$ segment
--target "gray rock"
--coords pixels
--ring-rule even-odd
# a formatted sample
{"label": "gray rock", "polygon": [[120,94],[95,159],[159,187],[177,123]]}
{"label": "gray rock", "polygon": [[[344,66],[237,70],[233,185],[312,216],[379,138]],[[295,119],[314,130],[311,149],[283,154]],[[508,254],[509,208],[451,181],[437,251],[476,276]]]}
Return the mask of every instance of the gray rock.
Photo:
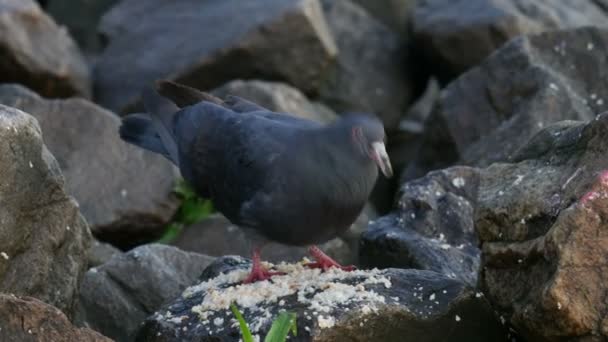
{"label": "gray rock", "polygon": [[40,9],[39,5],[34,0],[3,0],[0,4],[0,58],[3,62],[0,66],[0,82],[4,83],[9,82],[22,83],[48,97],[66,97],[76,95],[90,98],[91,90],[88,66],[85,62],[76,45],[66,31],[58,25]]}
{"label": "gray rock", "polygon": [[405,112],[412,97],[413,88],[408,77],[407,62],[407,50],[399,35],[395,33],[369,15],[364,9],[348,0],[341,1],[321,0],[323,9],[331,32],[335,38],[338,49],[337,63],[327,72],[327,76],[319,92],[319,99],[337,112],[370,112],[379,116],[388,130],[392,129],[397,125],[400,118]]}
{"label": "gray rock", "polygon": [[608,26],[608,8],[593,0],[570,1],[554,0],[537,1],[533,0],[514,0],[510,1],[494,0],[471,0],[454,2],[450,0],[418,0],[413,15],[413,28],[417,49],[426,56],[436,74],[444,81],[456,76],[479,63],[506,42],[515,37],[524,34],[532,34],[546,31],[587,26]]}
{"label": "gray rock", "polygon": [[178,295],[188,286],[193,284],[207,266],[212,262],[213,258],[200,254],[184,252],[174,247],[154,244],[139,247],[124,254],[117,255],[101,266],[89,270],[85,275],[81,288],[80,301],[81,305],[79,319],[82,323],[118,341],[131,341],[141,322],[149,315],[159,308],[162,304]]}
{"label": "gray rock", "polygon": [[273,278],[273,282],[265,282],[246,285],[234,285],[247,274],[247,262],[241,259],[223,258],[216,261],[204,275],[203,282],[186,290],[182,295],[147,319],[137,337],[137,341],[193,341],[210,340],[233,341],[240,337],[238,326],[228,306],[234,299],[253,333],[263,339],[279,310],[285,310],[296,313],[297,337],[291,337],[288,341],[400,341],[405,337],[418,341],[507,341],[507,333],[494,316],[491,309],[484,298],[457,281],[430,271],[391,269],[383,270],[365,270],[349,272],[335,271],[320,273],[305,269],[298,265],[283,265],[287,275]]}
{"label": "gray rock", "polygon": [[118,249],[107,243],[100,242],[94,238],[88,253],[88,268],[96,267],[102,265],[116,255],[123,253]]}
{"label": "gray rock", "polygon": [[283,83],[254,80],[249,81],[243,80],[234,80],[215,89],[211,92],[215,95],[222,98],[228,95],[235,95],[254,102],[273,111],[290,113],[297,116],[321,122],[327,123],[334,120],[338,117],[331,109],[320,103],[315,103],[310,101],[297,89]]}
{"label": "gray rock", "polygon": [[66,316],[58,309],[34,298],[29,297],[19,298],[13,295],[4,294],[0,294],[0,323],[2,327],[0,331],[0,340],[8,342],[33,341],[74,342],[74,341],[85,342],[111,342],[111,340],[92,330],[87,328],[78,328],[72,325]]}
{"label": "gray rock", "polygon": [[0,292],[34,297],[55,306],[71,318],[77,299],[78,287],[86,268],[86,255],[91,239],[91,234],[85,221],[78,210],[78,204],[64,191],[64,181],[57,163],[53,157],[43,144],[40,127],[33,117],[16,109],[0,105],[0,228]]}
{"label": "gray rock", "polygon": [[432,270],[451,278],[456,278],[474,287],[477,282],[480,254],[474,227],[474,212],[479,180],[477,170],[469,167],[455,167],[444,170],[432,172],[422,178],[403,184],[398,197],[398,207],[388,215],[374,221],[363,235],[361,240],[360,259],[362,266],[383,268],[392,267]]}
{"label": "gray rock", "polygon": [[[238,227],[232,224],[222,214],[214,214],[199,223],[185,228],[171,244],[183,250],[214,256],[235,255],[250,257],[254,247],[246,234]],[[306,247],[295,247],[269,241],[262,250],[262,259],[272,262],[279,262],[283,261],[292,262],[300,261],[305,256],[309,256]],[[349,245],[339,237],[319,246],[324,252],[337,261],[344,264],[351,264],[356,262],[357,256],[356,251],[352,251]]]}
{"label": "gray rock", "polygon": [[19,108],[33,115],[40,123],[46,144],[57,159],[66,178],[66,189],[78,200],[82,212],[97,237],[121,247],[128,248],[159,237],[164,227],[176,210],[178,203],[171,194],[177,173],[171,164],[161,157],[134,147],[121,141],[118,136],[119,117],[83,99],[51,100],[45,99],[23,87],[16,85],[0,85],[0,103]]}
{"label": "gray rock", "polygon": [[394,31],[403,35],[408,35],[409,27],[414,6],[418,0],[352,0],[357,4],[366,9],[369,13]]}
{"label": "gray rock", "polygon": [[544,127],[562,120],[588,120],[608,108],[608,88],[601,70],[608,70],[608,61],[605,57],[608,40],[608,31],[594,28],[584,28],[571,30],[550,32],[516,38],[508,43],[477,67],[467,72],[451,83],[443,90],[436,109],[427,121],[422,147],[416,160],[404,177],[411,180],[433,169],[442,168],[459,160],[461,164],[485,166],[497,161],[505,161],[521,146]]}
{"label": "gray rock", "polygon": [[604,299],[608,286],[608,274],[605,270],[607,250],[606,237],[606,218],[608,214],[608,114],[603,114],[590,122],[568,122],[547,128],[536,136],[514,156],[513,163],[497,163],[480,172],[480,183],[475,225],[482,243],[482,271],[479,282],[493,304],[516,328],[528,341],[600,341],[608,338],[606,327],[608,304]]}
{"label": "gray rock", "polygon": [[45,9],[57,22],[67,27],[74,38],[85,52],[94,53],[101,51],[103,44],[97,32],[97,28],[102,15],[112,6],[120,0],[98,0],[92,1],[70,0],[48,0]]}
{"label": "gray rock", "polygon": [[[154,0],[143,3],[139,0],[126,0],[111,9],[102,19],[99,30],[108,37],[109,42],[96,67],[96,95],[101,104],[116,111],[121,111],[137,103],[140,91],[158,78],[167,78],[201,89],[208,90],[219,86],[230,80],[240,78],[260,78],[287,82],[307,93],[313,93],[318,89],[321,79],[337,53],[335,44],[327,28],[318,0],[264,0],[243,2],[239,0],[214,0],[202,2],[198,0],[174,1]],[[135,23],[132,18],[139,18]]]}

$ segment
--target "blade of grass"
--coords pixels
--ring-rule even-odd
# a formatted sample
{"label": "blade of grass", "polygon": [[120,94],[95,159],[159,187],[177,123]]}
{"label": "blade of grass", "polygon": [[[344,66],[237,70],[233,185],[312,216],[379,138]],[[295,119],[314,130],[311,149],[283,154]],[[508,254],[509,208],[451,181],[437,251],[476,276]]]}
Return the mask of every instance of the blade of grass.
{"label": "blade of grass", "polygon": [[297,334],[296,313],[291,313],[283,312],[276,318],[272,325],[270,330],[266,336],[264,342],[285,342],[290,330],[295,337]]}
{"label": "blade of grass", "polygon": [[247,324],[242,315],[234,303],[232,303],[230,307],[232,311],[239,323],[243,339],[244,342],[254,342],[253,337],[249,329]]}

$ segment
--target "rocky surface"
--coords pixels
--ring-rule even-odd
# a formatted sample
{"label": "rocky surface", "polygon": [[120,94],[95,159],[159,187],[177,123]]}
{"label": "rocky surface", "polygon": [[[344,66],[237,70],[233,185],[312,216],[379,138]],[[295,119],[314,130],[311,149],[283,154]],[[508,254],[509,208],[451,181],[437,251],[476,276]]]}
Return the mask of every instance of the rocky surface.
{"label": "rocky surface", "polygon": [[413,30],[417,48],[425,55],[434,73],[444,80],[450,79],[478,64],[507,41],[522,34],[531,34],[560,29],[573,28],[590,25],[602,27],[608,26],[608,6],[600,1],[589,0],[575,1],[548,0],[544,1],[526,0],[503,1],[499,0],[418,0],[413,13]]}
{"label": "rocky surface", "polygon": [[46,96],[53,97],[66,97],[76,95],[90,97],[91,89],[88,67],[74,42],[65,29],[61,28],[47,15],[40,8],[37,2],[30,0],[3,0],[0,4],[0,61],[0,82],[16,82],[25,84]]}
{"label": "rocky surface", "polygon": [[325,123],[335,120],[337,116],[331,109],[320,103],[316,102],[312,102],[299,90],[284,83],[263,81],[259,80],[235,80],[221,86],[211,92],[222,99],[228,95],[235,95],[254,102],[268,109],[273,111],[293,114],[297,116]]}
{"label": "rocky surface", "polygon": [[[171,244],[183,250],[214,256],[235,255],[250,257],[254,247],[251,240],[239,227],[232,224],[222,214],[214,214],[199,223],[186,227]],[[309,255],[306,247],[295,247],[269,241],[262,250],[262,259],[270,262],[291,261],[299,261],[304,257]],[[353,264],[357,259],[357,253],[343,239],[336,238],[318,246],[328,255],[343,264]]]}
{"label": "rocky surface", "polygon": [[367,10],[370,14],[394,31],[403,35],[407,35],[409,30],[409,26],[411,23],[411,15],[417,0],[352,0]]}
{"label": "rocky surface", "polygon": [[[237,0],[217,0],[201,2],[197,0],[170,2],[162,0],[147,1],[143,6],[139,0],[127,0],[120,3],[103,16],[99,29],[110,41],[95,68],[97,98],[101,104],[116,111],[121,111],[137,102],[141,90],[157,78],[170,78],[201,89],[211,89],[235,78],[261,78],[285,81],[308,93],[316,91],[327,68],[332,62],[337,52],[335,44],[326,26],[318,0],[264,0],[248,2]],[[135,25],[132,18],[140,18]]]}
{"label": "rocky surface", "polygon": [[236,285],[247,273],[248,261],[238,258],[223,258],[218,260],[205,271],[200,284],[189,288],[178,298],[147,319],[137,337],[137,341],[165,341],[237,340],[240,335],[236,321],[228,308],[232,300],[240,308],[253,333],[263,339],[273,319],[281,309],[297,313],[298,336],[289,341],[395,341],[405,337],[420,341],[455,340],[478,341],[506,341],[508,334],[494,316],[484,297],[465,287],[462,283],[430,271],[391,269],[383,270],[365,270],[346,272],[334,269],[324,273],[304,268],[299,264],[280,264],[276,267],[288,274],[274,277],[272,282],[267,281],[246,285]]}
{"label": "rocky surface", "polygon": [[83,99],[51,100],[43,98],[23,87],[16,85],[0,85],[0,103],[19,108],[33,115],[39,122],[48,148],[56,157],[66,179],[66,189],[80,203],[80,209],[98,238],[124,248],[128,248],[159,237],[165,224],[170,220],[179,203],[172,195],[173,183],[177,174],[172,165],[162,157],[132,146],[119,139],[117,131],[121,121],[114,114]]}
{"label": "rocky surface", "polygon": [[107,243],[101,242],[94,238],[88,253],[88,268],[96,267],[101,265],[108,261],[113,257],[122,253],[120,250]]}
{"label": "rocky surface", "polygon": [[84,324],[118,341],[131,341],[141,322],[167,301],[177,296],[188,286],[194,284],[205,268],[212,262],[213,258],[203,255],[185,252],[173,247],[154,244],[136,248],[124,254],[118,254],[102,265],[91,269],[86,273],[81,286],[79,321]]}
{"label": "rocky surface", "polygon": [[40,127],[33,117],[16,109],[0,105],[0,284],[0,292],[35,297],[58,308],[71,318],[76,303],[79,284],[87,264],[86,253],[89,247],[91,236],[88,226],[78,210],[78,204],[64,191],[64,181],[58,164],[43,143]]}
{"label": "rocky surface", "polygon": [[477,169],[466,167],[455,167],[444,170],[432,172],[422,178],[403,184],[399,190],[397,208],[388,215],[375,220],[361,236],[360,261],[364,267],[377,267],[382,268],[393,267],[432,270],[450,278],[458,279],[474,287],[477,282],[480,254],[478,243],[474,228],[474,216],[479,178]]}
{"label": "rocky surface", "polygon": [[0,294],[0,340],[8,342],[35,341],[71,342],[75,341],[84,342],[111,342],[112,340],[88,328],[78,328],[72,325],[65,315],[58,309],[34,298],[29,297],[19,298],[12,295]]}
{"label": "rocky surface", "polygon": [[362,8],[349,0],[342,1],[322,0],[321,2],[330,31],[335,39],[339,51],[335,65],[328,70],[326,78],[319,92],[319,99],[338,112],[369,112],[378,115],[384,123],[387,130],[394,128],[405,111],[412,97],[413,87],[408,78],[407,58],[407,51],[399,36],[371,16]]}
{"label": "rocky surface", "polygon": [[607,290],[606,255],[608,247],[605,227],[608,210],[608,160],[607,156],[608,114],[603,114],[587,124],[582,122],[566,122],[545,129],[513,157],[513,163],[495,164],[480,172],[480,185],[475,225],[482,243],[482,266],[481,281],[484,291],[497,309],[530,341],[555,341],[559,340],[596,341],[608,338],[605,295]]}
{"label": "rocky surface", "polygon": [[583,28],[574,30],[557,31],[517,38],[508,43],[477,67],[462,75],[443,90],[436,108],[427,121],[422,147],[415,161],[406,172],[405,179],[412,179],[423,175],[430,170],[441,168],[456,162],[481,166],[486,166],[497,161],[505,161],[532,136],[546,126],[561,120],[589,120],[608,108],[608,88],[605,81],[608,68],[608,61],[605,57],[608,40],[608,31],[594,28]]}

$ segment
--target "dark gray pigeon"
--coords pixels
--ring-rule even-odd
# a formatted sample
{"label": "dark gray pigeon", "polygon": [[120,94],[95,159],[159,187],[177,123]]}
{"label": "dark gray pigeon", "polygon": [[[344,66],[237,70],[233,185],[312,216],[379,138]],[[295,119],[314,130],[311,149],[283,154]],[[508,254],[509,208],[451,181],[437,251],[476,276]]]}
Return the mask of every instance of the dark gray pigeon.
{"label": "dark gray pigeon", "polygon": [[[381,121],[374,117],[365,115],[348,115],[329,125],[285,114],[273,112],[241,98],[230,96],[223,100],[192,88],[166,81],[159,81],[155,90],[144,91],[143,100],[147,112],[128,115],[123,119],[119,134],[123,140],[143,148],[163,155],[180,168],[182,175],[201,196],[212,199],[215,207],[232,222],[257,236],[290,245],[315,245],[331,239],[348,229],[360,213],[378,177],[378,167],[388,177],[392,176],[392,169],[384,145],[385,134]],[[274,274],[260,266],[259,246],[254,250],[252,271],[245,283],[266,279]],[[332,267],[353,268],[340,266],[316,247],[312,246],[310,252],[317,261],[309,266],[326,269]]]}

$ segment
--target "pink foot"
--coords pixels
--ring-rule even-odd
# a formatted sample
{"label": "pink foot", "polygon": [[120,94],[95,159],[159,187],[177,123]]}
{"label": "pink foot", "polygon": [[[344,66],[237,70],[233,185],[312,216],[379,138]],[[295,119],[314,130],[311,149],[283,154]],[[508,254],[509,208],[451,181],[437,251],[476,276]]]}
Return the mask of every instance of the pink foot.
{"label": "pink foot", "polygon": [[307,267],[312,268],[320,268],[325,271],[333,267],[335,267],[345,271],[352,271],[356,269],[356,267],[352,265],[348,266],[343,266],[338,263],[334,260],[328,256],[317,247],[312,245],[309,249],[310,253],[316,261],[316,262],[306,264]]}
{"label": "pink foot", "polygon": [[255,248],[252,258],[253,265],[250,273],[247,278],[243,282],[244,284],[248,284],[269,279],[275,275],[281,275],[285,274],[281,272],[276,272],[268,271],[261,263],[260,252],[260,248]]}

